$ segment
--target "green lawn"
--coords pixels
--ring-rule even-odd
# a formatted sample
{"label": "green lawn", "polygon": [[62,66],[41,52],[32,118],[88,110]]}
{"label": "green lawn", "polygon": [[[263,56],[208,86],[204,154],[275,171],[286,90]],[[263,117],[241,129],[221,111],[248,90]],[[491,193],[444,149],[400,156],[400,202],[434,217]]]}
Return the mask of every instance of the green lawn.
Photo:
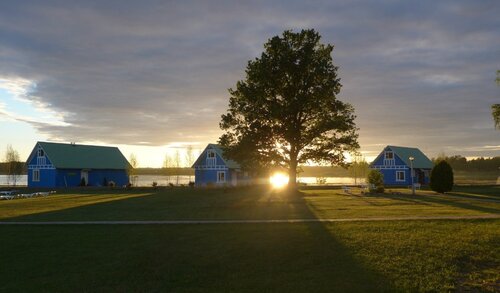
{"label": "green lawn", "polygon": [[491,195],[496,192],[500,193],[500,188],[495,186],[479,187],[480,193],[471,190],[445,195],[432,194],[428,191],[419,191],[416,196],[409,195],[410,190],[390,190],[400,194],[391,194],[362,196],[355,189],[352,194],[346,194],[339,189],[303,190],[300,195],[290,196],[264,188],[243,188],[222,190],[214,189],[144,189],[128,191],[112,190],[92,190],[83,192],[52,195],[44,198],[21,199],[8,201],[0,201],[0,220],[13,221],[117,220],[160,220],[257,219],[354,218],[413,216],[461,216],[495,214],[500,214],[500,202],[478,201],[474,199],[500,199]]}
{"label": "green lawn", "polygon": [[[434,220],[318,223],[171,225],[0,226],[0,292],[276,292],[443,291],[500,291],[500,219],[482,220]],[[496,197],[498,187],[491,186],[457,191],[461,194],[437,195],[422,190],[418,195],[400,194],[377,196],[348,195],[339,190],[304,190],[300,195],[288,196],[261,188],[218,190],[197,190],[181,189],[116,191],[104,190],[77,191],[40,198],[0,201],[0,216],[2,221],[96,220],[236,219],[356,218],[388,216],[499,215],[500,203],[475,200]]]}

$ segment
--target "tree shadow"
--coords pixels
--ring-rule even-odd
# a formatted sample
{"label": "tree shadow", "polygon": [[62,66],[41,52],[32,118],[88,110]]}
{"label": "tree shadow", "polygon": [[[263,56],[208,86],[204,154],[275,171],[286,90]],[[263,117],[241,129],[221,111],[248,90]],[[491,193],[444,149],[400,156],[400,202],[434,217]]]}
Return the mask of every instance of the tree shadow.
{"label": "tree shadow", "polygon": [[[70,235],[70,242],[96,248],[102,245],[115,245],[129,251],[128,260],[136,260],[141,266],[124,260],[119,270],[128,274],[153,275],[142,289],[152,289],[165,288],[165,283],[173,279],[191,278],[191,283],[179,283],[198,291],[260,291],[325,292],[394,291],[382,274],[364,264],[355,255],[351,248],[347,247],[335,233],[334,225],[320,222],[300,223],[238,224],[178,225],[168,226],[87,226],[83,228],[71,226],[39,226],[26,228],[10,226],[9,230],[24,229],[40,231],[53,230]],[[82,220],[136,220],[147,219],[158,212],[158,205],[173,204],[187,194],[155,194],[151,195],[48,212],[43,214],[21,216],[8,219],[14,221]],[[217,210],[238,206],[243,209],[272,205],[281,206],[283,213],[302,219],[317,219],[304,198],[304,194],[300,192],[274,194],[274,201],[266,202],[265,189],[254,189],[240,195],[230,193],[222,196],[216,191],[207,190],[205,195],[210,199],[198,199],[204,194],[193,196],[180,204],[203,209],[213,209],[215,219]],[[113,235],[114,231],[122,231],[119,237],[87,240],[92,244],[86,244],[87,239],[70,232],[81,229],[91,233],[95,230]],[[37,241],[44,242],[35,246],[28,245],[23,255],[27,257],[41,253],[37,247],[49,247],[49,251],[61,249],[64,243],[46,245],[41,235]],[[87,255],[83,261],[90,269],[78,279],[84,288],[89,285],[85,283],[86,276],[99,288],[101,281],[92,279],[92,267],[97,265],[90,260],[92,253],[86,250]],[[106,250],[98,253],[115,263],[124,256],[120,251]],[[151,230],[165,243],[162,247],[166,252],[158,252],[159,246],[150,247],[157,239],[143,239],[152,235],[145,232]],[[68,255],[67,263],[82,261],[78,255]],[[180,220],[197,216],[176,213],[176,217]],[[60,266],[59,260],[48,260],[50,266]],[[268,209],[261,215],[269,216],[275,209]],[[253,199],[242,196],[257,192]],[[126,236],[124,230],[139,234]],[[107,286],[118,281],[113,279],[106,282]],[[20,255],[19,261],[31,263]],[[139,212],[148,208],[154,212]],[[61,284],[53,284],[55,289],[60,288]],[[114,278],[114,273],[109,272],[109,278]],[[164,196],[162,201],[158,202],[158,196]],[[168,287],[174,290],[185,287]],[[252,275],[258,277],[252,282]],[[77,248],[74,253],[80,253]],[[126,279],[120,281],[128,283]]]}
{"label": "tree shadow", "polygon": [[449,206],[453,207],[487,213],[492,213],[496,214],[500,213],[500,209],[492,207],[487,207],[475,205],[468,202],[458,201],[456,200],[468,200],[466,199],[457,198],[455,199],[448,199],[437,196],[429,195],[390,195],[382,194],[376,196],[379,197],[391,199],[395,199],[403,201],[407,201],[418,204],[427,205],[436,205]]}

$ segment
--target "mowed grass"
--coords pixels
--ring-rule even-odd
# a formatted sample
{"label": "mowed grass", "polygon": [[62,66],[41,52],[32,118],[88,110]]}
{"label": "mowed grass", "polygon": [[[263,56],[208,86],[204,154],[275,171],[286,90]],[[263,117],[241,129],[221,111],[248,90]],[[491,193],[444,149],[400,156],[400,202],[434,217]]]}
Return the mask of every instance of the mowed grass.
{"label": "mowed grass", "polygon": [[442,195],[426,191],[420,191],[413,197],[408,189],[394,190],[382,195],[361,195],[356,189],[349,195],[338,189],[319,189],[303,190],[298,194],[291,195],[263,187],[228,189],[193,189],[183,188],[175,189],[104,190],[70,191],[66,194],[58,194],[45,197],[0,201],[0,221],[84,221],[127,220],[246,220],[305,219],[366,218],[383,217],[474,216],[500,213],[500,197],[492,195],[500,193],[500,188],[496,186],[480,187],[479,192],[469,189],[464,192]]}
{"label": "mowed grass", "polygon": [[500,279],[499,272],[499,220],[461,220],[457,221],[412,221],[329,223],[172,225],[68,226],[0,226],[2,245],[0,252],[0,291],[5,292],[361,292],[398,291],[498,291]]}
{"label": "mowed grass", "polygon": [[[370,221],[366,222],[167,225],[90,225],[19,226],[0,225],[0,292],[344,292],[405,291],[500,291],[500,219],[470,220]],[[362,196],[355,189],[351,195],[335,189],[307,190],[291,195],[264,188],[253,188],[192,190],[188,189],[96,190],[72,191],[44,197],[0,202],[0,221],[146,220],[281,219],[358,218],[406,216],[416,217],[437,216],[499,215],[499,204],[495,199],[499,187],[492,186],[473,189],[459,190],[457,194],[441,195],[419,190],[416,196],[410,195],[408,190],[391,190],[394,194]]]}

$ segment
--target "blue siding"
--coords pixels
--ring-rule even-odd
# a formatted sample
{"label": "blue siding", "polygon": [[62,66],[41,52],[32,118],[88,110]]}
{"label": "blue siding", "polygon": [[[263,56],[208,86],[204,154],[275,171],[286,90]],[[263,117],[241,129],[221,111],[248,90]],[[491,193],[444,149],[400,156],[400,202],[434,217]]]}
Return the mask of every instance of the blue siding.
{"label": "blue siding", "polygon": [[[53,169],[52,163],[45,154],[45,165],[41,166],[38,166],[38,158],[35,154],[28,163],[28,187],[37,187],[46,188],[55,186],[56,176],[56,169]],[[39,181],[33,181],[33,169],[39,170]],[[33,151],[36,153],[38,149],[38,145],[36,145]]]}
{"label": "blue siding", "polygon": [[[48,188],[53,187],[71,187],[80,186],[82,174],[82,169],[56,169],[45,153],[45,164],[39,166],[37,153],[39,146],[37,143],[30,155],[30,159],[28,163],[28,187],[44,187]],[[118,170],[110,169],[87,169],[88,177],[87,185],[92,186],[104,186],[105,181],[109,183],[111,181],[115,182],[116,186],[123,186],[129,184],[129,179],[125,169]],[[40,178],[37,182],[33,181],[33,170],[35,169],[39,170]]]}
{"label": "blue siding", "polygon": [[[228,169],[215,170],[209,169],[211,170],[205,170],[195,169],[195,185],[198,186],[205,186],[210,183],[216,185],[230,185],[232,181],[232,176],[235,176],[234,171],[232,172]],[[225,172],[226,174],[226,181],[223,183],[218,183],[217,180],[217,173],[219,172]]]}
{"label": "blue siding", "polygon": [[[215,151],[214,146],[209,144],[205,150],[200,155],[193,166],[195,169],[195,186],[206,186],[209,184],[213,184],[214,186],[237,185],[249,183],[251,179],[242,172],[241,171],[237,163],[229,160],[227,164],[221,156],[220,151],[221,150]],[[215,163],[207,164],[207,155],[209,150],[214,150],[215,156]],[[225,173],[225,182],[217,182],[217,174],[223,170]]]}
{"label": "blue siding", "polygon": [[[372,169],[378,169],[384,176],[384,185],[397,185],[406,186],[411,185],[412,178],[411,177],[411,171],[410,166],[406,165],[406,163],[393,152],[394,156],[395,164],[390,166],[384,164],[385,157],[385,153],[388,149],[390,152],[390,148],[384,148],[384,149],[371,165]],[[414,174],[413,181],[416,183],[421,182],[424,184],[429,184],[429,177],[424,175],[423,171],[428,169],[415,169]],[[397,172],[400,172],[403,171],[405,175],[405,181],[397,181]]]}
{"label": "blue siding", "polygon": [[[117,186],[123,186],[129,183],[128,176],[125,170],[97,170],[88,170],[88,179],[87,186],[104,186],[105,178],[108,183],[113,180]],[[81,169],[58,169],[57,172],[56,187],[72,187],[79,186],[81,182]]]}
{"label": "blue siding", "polygon": [[28,169],[28,186],[31,187],[54,187],[55,185],[56,171],[55,169],[39,169],[40,175],[39,174],[40,178],[39,182],[33,181],[33,171],[32,169]]}
{"label": "blue siding", "polygon": [[90,170],[89,173],[89,184],[92,186],[103,186],[105,179],[109,184],[109,180],[115,182],[116,186],[124,186],[129,183],[129,179],[127,174],[125,170]]}

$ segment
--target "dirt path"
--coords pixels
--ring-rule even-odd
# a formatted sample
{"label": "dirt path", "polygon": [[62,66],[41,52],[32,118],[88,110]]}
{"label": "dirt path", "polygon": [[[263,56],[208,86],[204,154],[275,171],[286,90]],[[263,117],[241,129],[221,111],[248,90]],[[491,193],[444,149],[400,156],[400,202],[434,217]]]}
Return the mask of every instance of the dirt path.
{"label": "dirt path", "polygon": [[266,220],[175,220],[141,221],[35,221],[26,222],[18,221],[14,221],[10,222],[1,220],[0,225],[180,225],[193,224],[197,225],[202,224],[262,224],[285,223],[311,223],[316,222],[320,223],[337,222],[358,222],[381,221],[403,221],[426,220],[453,220],[476,219],[500,219],[500,215],[496,214],[486,214],[488,215],[464,216],[423,216],[419,217],[415,216],[405,217],[384,217],[362,218],[349,218],[327,219],[288,219]]}

